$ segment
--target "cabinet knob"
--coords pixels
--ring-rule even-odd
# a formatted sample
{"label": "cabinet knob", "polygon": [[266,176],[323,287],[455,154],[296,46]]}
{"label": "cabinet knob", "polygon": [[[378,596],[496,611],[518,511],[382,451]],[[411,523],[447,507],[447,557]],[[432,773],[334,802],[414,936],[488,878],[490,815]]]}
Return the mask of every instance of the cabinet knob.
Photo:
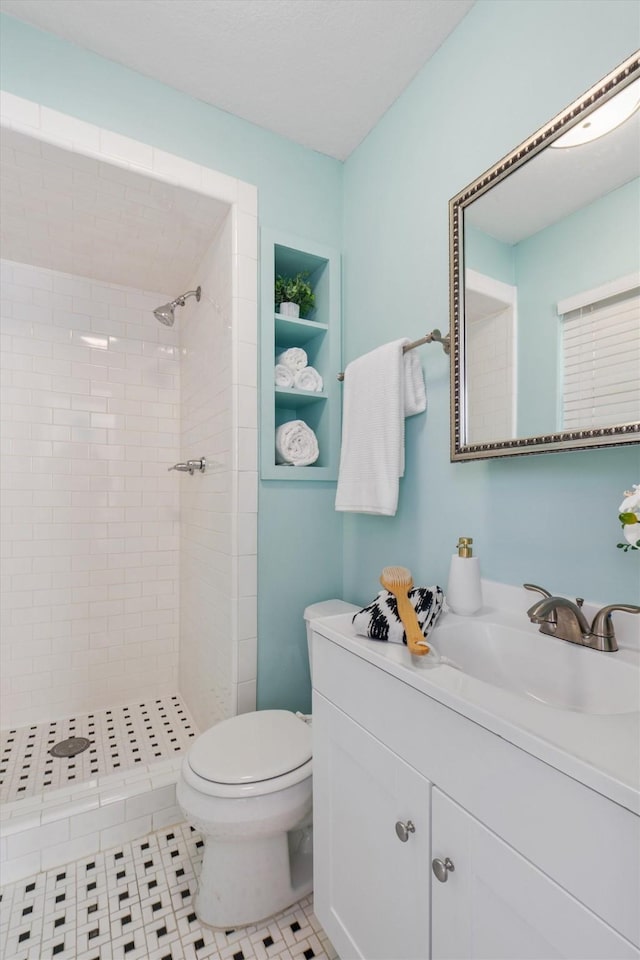
{"label": "cabinet knob", "polygon": [[410,833],[415,833],[415,826],[411,820],[405,822],[401,821],[397,821],[395,825],[396,836],[403,842],[407,842]]}
{"label": "cabinet knob", "polygon": [[432,861],[432,869],[434,874],[438,880],[443,883],[447,882],[449,872],[454,872],[455,868],[453,863],[448,857],[443,860],[439,858],[437,858]]}

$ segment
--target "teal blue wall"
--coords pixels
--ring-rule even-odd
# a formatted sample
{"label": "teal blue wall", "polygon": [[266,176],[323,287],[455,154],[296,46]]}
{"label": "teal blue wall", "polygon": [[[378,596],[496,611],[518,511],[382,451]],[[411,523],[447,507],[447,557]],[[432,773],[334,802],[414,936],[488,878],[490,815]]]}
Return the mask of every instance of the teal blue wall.
{"label": "teal blue wall", "polygon": [[557,301],[637,271],[640,264],[640,232],[638,228],[638,212],[640,208],[640,182],[637,178],[513,247],[518,291],[518,394],[518,436],[524,436],[555,432],[559,429],[557,396],[560,371],[560,321],[557,314]]}
{"label": "teal blue wall", "polygon": [[[434,327],[448,328],[448,200],[630,54],[640,41],[640,6],[635,2],[600,0],[519,0],[480,0],[345,165],[344,278],[345,361],[395,336],[417,337]],[[610,601],[640,599],[640,557],[615,549],[621,535],[616,516],[621,493],[640,476],[640,455],[638,446],[453,464],[449,460],[449,363],[436,345],[420,350],[427,381],[427,413],[407,423],[407,470],[401,486],[400,510],[395,518],[344,516],[344,594],[362,603],[375,594],[380,569],[387,564],[408,565],[419,583],[446,582],[449,559],[459,535],[473,536],[484,575],[506,583],[538,582],[555,591]]]}
{"label": "teal blue wall", "polygon": [[512,285],[516,283],[513,245],[500,241],[469,224],[465,224],[464,231],[464,267],[471,269],[505,283]]}
{"label": "teal blue wall", "polygon": [[[342,164],[271,133],[62,40],[7,17],[1,17],[1,87],[8,91],[258,185],[260,225],[294,234],[340,249],[342,224]],[[261,483],[259,491],[259,635],[258,698],[260,707],[284,706],[305,710],[309,708],[309,681],[302,611],[306,603],[342,593],[341,544],[342,518],[333,511],[333,485],[290,482],[285,484]]]}

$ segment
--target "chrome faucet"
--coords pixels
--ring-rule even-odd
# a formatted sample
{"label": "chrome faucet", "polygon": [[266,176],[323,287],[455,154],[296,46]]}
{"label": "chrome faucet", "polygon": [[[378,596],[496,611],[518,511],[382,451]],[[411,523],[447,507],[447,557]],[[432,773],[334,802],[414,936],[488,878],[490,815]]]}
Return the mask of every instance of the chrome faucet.
{"label": "chrome faucet", "polygon": [[203,457],[199,459],[191,459],[185,462],[179,462],[168,468],[168,472],[174,470],[181,472],[188,472],[192,477],[196,470],[202,473],[206,472],[207,460]]}
{"label": "chrome faucet", "polygon": [[590,626],[581,608],[584,602],[582,598],[577,598],[576,603],[566,598],[552,595],[545,589],[532,584],[524,584],[524,588],[541,593],[543,598],[537,602],[526,612],[532,623],[540,624],[540,632],[561,639],[605,652],[613,652],[618,650],[612,615],[615,610],[631,613],[640,614],[640,606],[635,605],[613,604],[604,607],[596,613]]}

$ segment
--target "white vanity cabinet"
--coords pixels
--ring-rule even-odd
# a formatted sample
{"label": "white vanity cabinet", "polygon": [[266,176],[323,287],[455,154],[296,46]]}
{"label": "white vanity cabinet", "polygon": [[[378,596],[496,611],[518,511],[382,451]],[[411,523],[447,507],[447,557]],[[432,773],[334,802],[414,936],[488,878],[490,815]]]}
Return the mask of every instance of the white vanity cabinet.
{"label": "white vanity cabinet", "polygon": [[547,876],[442,792],[434,788],[432,799],[433,856],[442,859],[447,855],[454,867],[444,883],[432,878],[432,959],[437,960],[549,960],[560,957],[574,960],[628,958],[638,957],[638,951]]}
{"label": "white vanity cabinet", "polygon": [[315,856],[315,911],[322,919],[340,958],[424,960],[429,937],[429,883],[425,871],[430,859],[430,782],[321,696],[315,696],[313,722],[321,731],[314,744],[314,842],[322,848],[322,854]]}
{"label": "white vanity cabinet", "polygon": [[[413,687],[387,670],[383,655],[361,658],[358,644],[340,643],[316,633],[313,643],[314,829],[315,911],[342,960],[480,960],[608,960],[640,958],[640,817]],[[432,871],[433,860],[440,860],[441,883]],[[448,858],[454,869],[443,869]]]}

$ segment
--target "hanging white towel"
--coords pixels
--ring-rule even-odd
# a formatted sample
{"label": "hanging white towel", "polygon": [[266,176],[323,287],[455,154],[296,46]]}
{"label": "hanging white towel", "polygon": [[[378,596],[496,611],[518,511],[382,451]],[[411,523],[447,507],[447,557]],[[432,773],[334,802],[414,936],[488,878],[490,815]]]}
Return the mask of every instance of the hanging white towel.
{"label": "hanging white towel", "polygon": [[423,412],[426,408],[426,392],[423,373],[419,357],[415,349],[403,354],[404,370],[404,418]]}
{"label": "hanging white towel", "polygon": [[310,427],[302,420],[292,420],[281,425],[276,429],[275,438],[275,446],[276,464],[288,464],[294,466],[307,466],[313,464],[318,459],[319,451],[316,435]]}
{"label": "hanging white towel", "polygon": [[294,372],[288,367],[283,364],[275,364],[274,376],[276,387],[293,388],[294,384]]}
{"label": "hanging white towel", "polygon": [[410,341],[404,338],[377,348],[347,365],[344,380],[343,421],[340,463],[335,505],[336,510],[392,516],[396,514],[399,491],[399,479],[404,473],[404,418],[423,411],[426,407],[426,393],[419,357],[411,351],[403,355],[402,347]]}
{"label": "hanging white towel", "polygon": [[294,373],[307,366],[308,360],[306,352],[301,347],[293,347],[285,350],[276,357],[276,363],[289,367]]}
{"label": "hanging white towel", "polygon": [[294,385],[297,389],[314,392],[321,392],[323,388],[323,380],[321,376],[315,368],[311,366],[306,366],[294,374]]}

